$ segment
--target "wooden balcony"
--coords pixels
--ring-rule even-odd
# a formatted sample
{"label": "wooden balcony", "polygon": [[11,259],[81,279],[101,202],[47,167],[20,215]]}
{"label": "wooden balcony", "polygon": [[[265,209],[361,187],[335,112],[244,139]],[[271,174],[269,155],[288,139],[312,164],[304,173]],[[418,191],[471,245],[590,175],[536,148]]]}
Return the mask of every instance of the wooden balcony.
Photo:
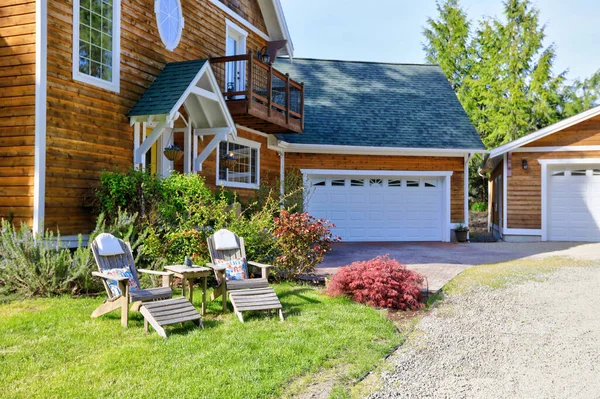
{"label": "wooden balcony", "polygon": [[265,64],[250,54],[212,58],[210,62],[227,103],[230,112],[235,122],[241,125],[269,134],[286,133],[301,133],[304,127],[304,85],[293,80],[286,74],[281,73],[270,65]]}

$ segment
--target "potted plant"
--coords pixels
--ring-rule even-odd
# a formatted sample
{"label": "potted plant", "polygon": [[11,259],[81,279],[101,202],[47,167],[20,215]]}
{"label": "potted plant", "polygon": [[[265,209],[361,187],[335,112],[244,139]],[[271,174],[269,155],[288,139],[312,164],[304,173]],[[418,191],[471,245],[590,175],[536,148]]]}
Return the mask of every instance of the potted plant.
{"label": "potted plant", "polygon": [[178,146],[174,144],[172,144],[164,149],[164,154],[167,159],[174,162],[180,159],[183,155],[183,150]]}
{"label": "potted plant", "polygon": [[456,227],[454,231],[455,231],[456,238],[458,242],[466,242],[468,237],[469,228],[461,223]]}

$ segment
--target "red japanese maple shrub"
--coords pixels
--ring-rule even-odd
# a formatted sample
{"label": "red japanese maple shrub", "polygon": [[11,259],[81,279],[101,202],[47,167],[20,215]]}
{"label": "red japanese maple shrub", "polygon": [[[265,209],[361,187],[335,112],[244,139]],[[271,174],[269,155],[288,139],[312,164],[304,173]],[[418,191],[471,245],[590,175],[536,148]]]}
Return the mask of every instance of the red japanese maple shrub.
{"label": "red japanese maple shrub", "polygon": [[331,296],[347,296],[358,302],[375,307],[405,310],[417,310],[425,305],[420,302],[421,296],[420,288],[424,280],[421,275],[408,269],[396,260],[391,260],[388,254],[366,261],[357,261],[346,267],[341,267],[328,286],[327,293]]}
{"label": "red japanese maple shrub", "polygon": [[340,238],[334,235],[330,230],[335,226],[326,220],[314,218],[307,213],[292,213],[282,210],[278,218],[274,219],[275,227],[274,232],[280,253],[275,260],[275,265],[279,272],[279,278],[294,279],[300,275],[313,273],[317,264],[321,262],[333,243],[340,241]]}

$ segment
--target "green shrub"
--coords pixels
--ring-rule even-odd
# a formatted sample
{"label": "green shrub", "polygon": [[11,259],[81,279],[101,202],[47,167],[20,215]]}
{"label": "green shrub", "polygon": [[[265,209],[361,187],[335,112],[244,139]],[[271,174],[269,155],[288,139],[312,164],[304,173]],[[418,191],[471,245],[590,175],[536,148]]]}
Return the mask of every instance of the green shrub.
{"label": "green shrub", "polygon": [[23,223],[18,229],[7,221],[3,220],[1,224],[0,238],[0,294],[15,294],[21,296],[46,296],[67,293],[76,293],[84,289],[90,272],[87,261],[86,248],[82,247],[80,237],[77,249],[73,252],[61,245],[60,236],[48,231],[44,234],[34,234],[28,225]]}
{"label": "green shrub", "polygon": [[486,212],[487,210],[487,203],[485,202],[476,202],[471,205],[471,209],[472,211],[481,212]]}
{"label": "green shrub", "polygon": [[94,192],[94,206],[98,214],[104,214],[106,218],[109,222],[118,217],[119,210],[123,210],[130,214],[139,213],[140,217],[139,222],[146,222],[150,223],[154,222],[153,218],[157,210],[157,205],[161,200],[163,194],[161,189],[162,183],[160,179],[155,175],[143,171],[139,171],[132,168],[124,173],[119,172],[107,171],[102,172],[100,179],[100,185]]}

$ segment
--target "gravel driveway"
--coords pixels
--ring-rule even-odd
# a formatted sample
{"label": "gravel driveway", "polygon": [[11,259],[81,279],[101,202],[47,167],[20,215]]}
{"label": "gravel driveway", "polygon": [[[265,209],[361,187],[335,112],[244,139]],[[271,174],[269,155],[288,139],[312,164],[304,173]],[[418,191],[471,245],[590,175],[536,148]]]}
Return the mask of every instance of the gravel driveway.
{"label": "gravel driveway", "polygon": [[494,289],[479,287],[466,293],[449,296],[439,306],[424,317],[402,347],[388,359],[389,370],[380,375],[381,391],[371,394],[371,398],[600,398],[600,307],[597,302],[600,283],[600,267],[569,267],[528,282],[516,283],[504,288]]}

